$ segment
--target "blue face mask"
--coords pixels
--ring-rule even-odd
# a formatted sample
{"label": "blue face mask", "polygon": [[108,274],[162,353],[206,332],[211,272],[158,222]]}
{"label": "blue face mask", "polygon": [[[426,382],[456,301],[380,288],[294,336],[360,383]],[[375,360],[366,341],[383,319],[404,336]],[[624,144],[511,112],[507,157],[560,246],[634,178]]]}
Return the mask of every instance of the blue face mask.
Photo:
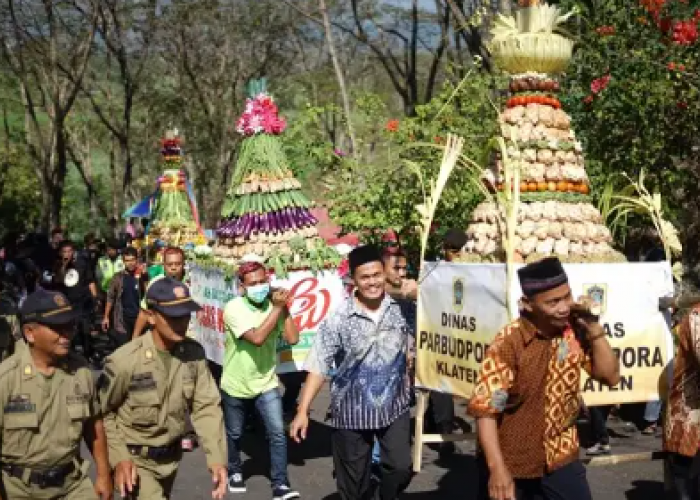
{"label": "blue face mask", "polygon": [[246,295],[250,301],[259,304],[265,301],[270,292],[270,284],[268,283],[261,284],[249,287],[246,288]]}

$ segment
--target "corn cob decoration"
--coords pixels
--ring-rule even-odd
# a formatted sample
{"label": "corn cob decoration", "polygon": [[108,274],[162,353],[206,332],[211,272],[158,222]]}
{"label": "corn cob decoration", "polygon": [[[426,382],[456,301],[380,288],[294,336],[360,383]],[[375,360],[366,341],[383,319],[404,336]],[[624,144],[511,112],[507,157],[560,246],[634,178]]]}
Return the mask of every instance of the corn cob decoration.
{"label": "corn cob decoration", "polygon": [[[560,90],[558,75],[565,70],[572,56],[573,43],[562,26],[574,13],[563,14],[558,8],[536,0],[519,0],[520,7],[514,17],[499,15],[492,29],[491,50],[497,65],[511,75],[510,88],[511,96],[499,118],[501,133],[498,143],[502,145],[493,152],[491,165],[483,172],[482,181],[491,192],[505,194],[506,189],[519,193],[519,204],[510,214],[501,194],[479,205],[472,214],[472,221],[467,230],[468,241],[464,260],[494,262],[507,260],[507,248],[514,262],[531,262],[553,254],[568,262],[617,262],[625,260],[623,255],[613,250],[611,233],[605,225],[600,212],[591,202],[582,148],[571,127],[571,121],[557,97]],[[508,214],[516,231],[507,234],[500,223]],[[517,183],[512,184],[508,169],[517,169]]]}
{"label": "corn cob decoration", "polygon": [[311,269],[315,271],[340,264],[340,256],[319,237],[316,225],[318,221],[310,212],[311,203],[301,191],[301,185],[290,169],[279,138],[287,123],[279,116],[277,107],[272,97],[266,93],[265,79],[251,81],[248,86],[248,97],[245,110],[237,124],[237,131],[245,136],[241,146],[234,176],[222,210],[222,220],[217,230],[218,242],[213,255],[232,265],[247,254],[254,254],[264,258],[277,275],[284,276],[290,269]]}
{"label": "corn cob decoration", "polygon": [[199,223],[197,210],[192,191],[184,171],[180,169],[182,158],[181,141],[177,129],[166,131],[165,137],[161,141],[161,155],[163,164],[166,169],[163,174],[157,181],[156,194],[146,240],[147,244],[159,240],[173,246],[192,246],[206,243],[203,232]]}

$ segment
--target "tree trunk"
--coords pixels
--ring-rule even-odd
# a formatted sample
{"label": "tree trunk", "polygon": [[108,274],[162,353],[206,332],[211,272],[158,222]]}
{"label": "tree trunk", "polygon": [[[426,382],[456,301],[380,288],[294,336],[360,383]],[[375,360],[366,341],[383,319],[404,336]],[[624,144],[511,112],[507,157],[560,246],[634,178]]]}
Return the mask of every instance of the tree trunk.
{"label": "tree trunk", "polygon": [[329,53],[336,75],[341,94],[350,144],[350,151],[351,155],[355,156],[357,143],[352,122],[352,113],[349,94],[347,88],[343,71],[337,56],[332,33],[332,29],[326,6],[325,0],[319,0],[319,9],[322,16],[325,35]]}
{"label": "tree trunk", "polygon": [[114,138],[111,142],[109,157],[109,163],[112,197],[112,217],[118,220],[119,212],[119,196],[120,184],[118,180],[116,150],[115,144],[116,140]]}

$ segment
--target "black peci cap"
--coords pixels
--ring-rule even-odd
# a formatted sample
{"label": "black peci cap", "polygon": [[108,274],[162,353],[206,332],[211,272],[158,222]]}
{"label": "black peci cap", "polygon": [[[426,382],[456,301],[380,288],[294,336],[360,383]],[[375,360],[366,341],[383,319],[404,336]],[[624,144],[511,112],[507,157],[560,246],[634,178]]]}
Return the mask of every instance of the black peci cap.
{"label": "black peci cap", "polygon": [[348,255],[350,271],[352,275],[358,267],[371,262],[377,262],[382,263],[382,254],[379,248],[374,245],[365,245],[354,248]]}
{"label": "black peci cap", "polygon": [[518,270],[519,279],[523,293],[526,297],[531,297],[537,294],[545,292],[562,285],[568,282],[568,278],[561,262],[557,257],[549,257],[530,264]]}
{"label": "black peci cap", "polygon": [[194,312],[201,310],[201,308],[191,297],[188,286],[172,278],[165,277],[157,280],[150,285],[146,294],[146,300],[148,307],[170,317],[179,317],[186,316]]}
{"label": "black peci cap", "polygon": [[73,308],[66,297],[62,293],[43,290],[38,290],[27,297],[20,310],[23,323],[38,323],[48,325],[61,325],[69,323],[73,321],[77,318],[78,314]]}

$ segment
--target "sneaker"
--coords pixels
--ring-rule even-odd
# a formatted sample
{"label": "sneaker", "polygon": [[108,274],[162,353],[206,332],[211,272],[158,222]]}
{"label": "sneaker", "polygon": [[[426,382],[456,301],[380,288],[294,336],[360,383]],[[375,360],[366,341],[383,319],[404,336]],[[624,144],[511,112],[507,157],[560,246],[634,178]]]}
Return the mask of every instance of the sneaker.
{"label": "sneaker", "polygon": [[598,443],[591,447],[586,450],[586,455],[590,456],[609,455],[611,452],[611,448],[609,444],[604,444]]}
{"label": "sneaker", "polygon": [[273,489],[273,500],[288,500],[293,499],[300,498],[300,494],[296,491],[292,489],[287,485],[281,485]]}
{"label": "sneaker", "polygon": [[234,493],[243,493],[247,491],[246,485],[243,479],[242,474],[238,473],[234,473],[229,476],[228,482],[228,486],[229,492]]}

